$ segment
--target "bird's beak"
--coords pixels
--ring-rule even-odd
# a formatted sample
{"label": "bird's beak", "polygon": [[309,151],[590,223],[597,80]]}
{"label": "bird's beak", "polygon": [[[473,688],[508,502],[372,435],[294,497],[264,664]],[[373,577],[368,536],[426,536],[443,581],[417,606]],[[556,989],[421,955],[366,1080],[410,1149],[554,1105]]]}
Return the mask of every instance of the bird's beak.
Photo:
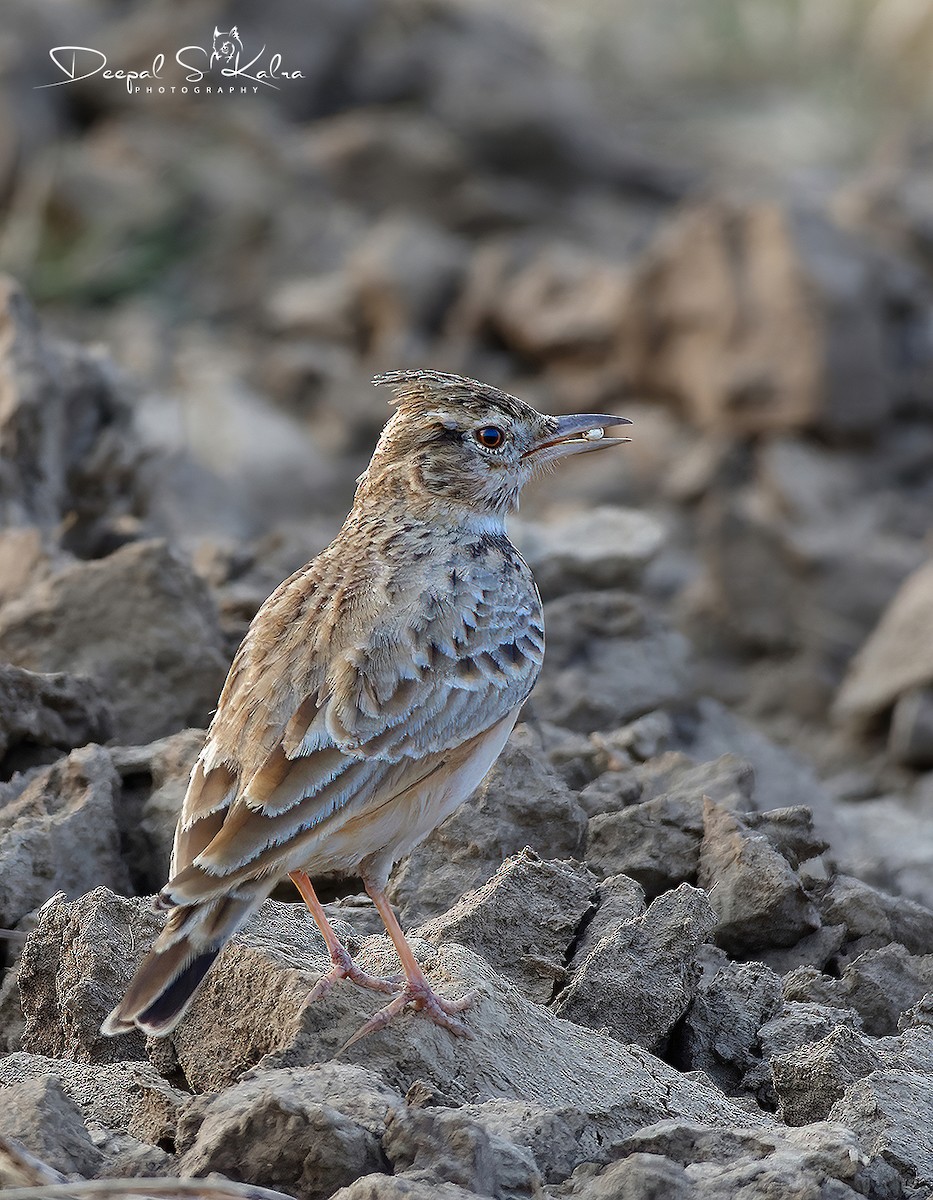
{"label": "bird's beak", "polygon": [[607,427],[632,424],[628,418],[603,414],[578,414],[558,418],[556,431],[534,444],[522,457],[538,464],[554,460],[572,454],[593,451],[609,446],[631,442],[629,437],[606,437],[605,432]]}

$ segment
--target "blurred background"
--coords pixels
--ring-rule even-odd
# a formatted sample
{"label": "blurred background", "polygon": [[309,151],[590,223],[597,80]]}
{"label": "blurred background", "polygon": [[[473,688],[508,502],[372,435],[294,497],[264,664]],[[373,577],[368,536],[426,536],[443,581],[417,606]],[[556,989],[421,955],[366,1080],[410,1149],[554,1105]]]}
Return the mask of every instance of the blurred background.
{"label": "blurred background", "polygon": [[[266,3],[6,0],[0,37],[0,266],[12,279],[4,298],[0,425],[4,449],[0,598],[14,601],[69,560],[95,561],[156,533],[184,551],[216,598],[229,651],[271,587],[331,540],[389,410],[371,375],[405,367],[455,371],[498,385],[547,411],[620,411],[636,423],[626,453],[592,456],[535,485],[517,529],[532,549],[570,526],[612,560],[626,527],[618,509],[639,509],[646,564],[637,584],[647,606],[688,639],[692,666],[671,711],[708,696],[811,763],[833,801],[839,851],[864,877],[933,904],[933,4],[927,0],[575,0],[270,0]],[[34,411],[58,412],[54,448],[19,421],[27,392]],[[79,368],[97,425],[81,425],[62,380]],[[76,357],[35,343],[28,303],[38,311],[45,337],[100,348]],[[205,74],[196,87],[174,56],[181,47]],[[247,78],[219,75],[233,45]],[[596,506],[613,510],[590,528],[578,522]],[[156,78],[104,77],[107,72],[153,72]]]}

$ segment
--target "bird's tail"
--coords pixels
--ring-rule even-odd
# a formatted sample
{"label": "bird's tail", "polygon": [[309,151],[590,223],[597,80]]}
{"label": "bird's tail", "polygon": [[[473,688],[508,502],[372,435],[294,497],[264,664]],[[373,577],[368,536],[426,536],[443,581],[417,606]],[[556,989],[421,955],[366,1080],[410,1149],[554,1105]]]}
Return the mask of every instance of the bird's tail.
{"label": "bird's tail", "polygon": [[[264,889],[257,895],[254,889],[244,889],[244,893],[228,895],[221,898],[187,905],[174,906],[163,930],[135,973],[122,1000],[103,1022],[102,1033],[112,1036],[138,1028],[148,1035],[158,1037],[167,1035],[183,1017],[193,1000],[199,986],[226,942],[246,921],[263,900],[268,889]],[[162,904],[170,903],[163,892],[160,898]]]}

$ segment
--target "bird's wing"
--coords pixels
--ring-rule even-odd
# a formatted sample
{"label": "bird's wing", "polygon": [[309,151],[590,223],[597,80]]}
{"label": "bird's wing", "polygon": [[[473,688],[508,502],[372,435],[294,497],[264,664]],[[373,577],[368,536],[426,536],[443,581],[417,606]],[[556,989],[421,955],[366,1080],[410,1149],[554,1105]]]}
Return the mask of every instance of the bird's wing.
{"label": "bird's wing", "polygon": [[351,636],[333,606],[346,608],[346,596],[321,597],[312,580],[296,576],[276,591],[258,615],[236,658],[187,793],[177,831],[168,897],[174,885],[204,872],[216,877],[239,873],[255,861],[256,871],[269,869],[270,848],[284,849],[312,828],[357,814],[371,804],[381,805],[430,775],[452,749],[486,732],[521,703],[534,685],[543,657],[544,639],[540,605],[527,577],[487,569],[447,576],[445,594],[420,594],[365,623],[355,619]]}

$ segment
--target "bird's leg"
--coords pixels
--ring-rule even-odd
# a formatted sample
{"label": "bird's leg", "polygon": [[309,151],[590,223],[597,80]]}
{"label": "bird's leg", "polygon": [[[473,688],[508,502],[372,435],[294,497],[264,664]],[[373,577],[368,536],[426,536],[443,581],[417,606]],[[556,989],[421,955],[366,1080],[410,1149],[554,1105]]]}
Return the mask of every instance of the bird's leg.
{"label": "bird's leg", "polygon": [[406,980],[405,986],[391,1002],[372,1016],[345,1045],[344,1049],[364,1037],[383,1028],[409,1004],[428,1015],[433,1021],[459,1037],[470,1038],[474,1035],[455,1015],[471,1006],[476,994],[473,990],[457,1001],[446,1000],[435,992],[420,967],[382,888],[363,877],[363,882],[381,917],[402,965]]}
{"label": "bird's leg", "polygon": [[394,993],[398,991],[400,979],[382,979],[362,971],[339,940],[314,890],[310,878],[304,870],[297,870],[290,873],[290,878],[300,893],[323,937],[333,964],[332,969],[320,978],[304,1002],[310,1004],[327,994],[336,983],[346,979],[370,989],[386,993]]}

